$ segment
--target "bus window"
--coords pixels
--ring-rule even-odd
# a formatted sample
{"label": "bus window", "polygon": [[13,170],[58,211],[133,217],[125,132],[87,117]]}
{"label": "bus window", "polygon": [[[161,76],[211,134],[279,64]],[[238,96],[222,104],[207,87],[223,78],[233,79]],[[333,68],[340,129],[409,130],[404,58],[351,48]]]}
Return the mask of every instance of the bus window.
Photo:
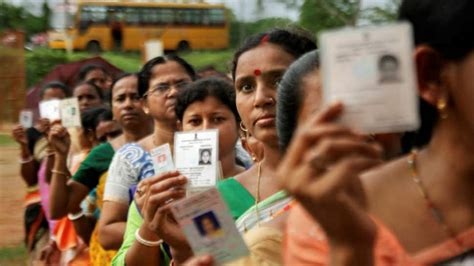
{"label": "bus window", "polygon": [[222,9],[211,9],[209,10],[210,16],[210,24],[213,25],[221,25],[225,24],[225,19],[224,10]]}
{"label": "bus window", "polygon": [[129,7],[125,9],[125,20],[127,24],[132,25],[137,25],[140,23],[140,19],[139,10],[138,8],[130,7]]}
{"label": "bus window", "polygon": [[174,24],[174,10],[169,8],[162,8],[164,9],[159,8],[157,13],[159,14],[160,22],[162,24],[168,25],[173,24]]}

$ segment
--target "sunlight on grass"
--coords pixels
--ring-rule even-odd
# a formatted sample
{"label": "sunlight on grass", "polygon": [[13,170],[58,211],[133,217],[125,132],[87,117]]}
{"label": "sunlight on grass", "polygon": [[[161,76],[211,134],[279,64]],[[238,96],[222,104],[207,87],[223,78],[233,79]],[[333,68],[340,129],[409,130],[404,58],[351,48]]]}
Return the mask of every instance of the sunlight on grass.
{"label": "sunlight on grass", "polygon": [[27,265],[27,253],[25,247],[22,245],[16,247],[0,248],[0,265],[9,265],[7,266],[13,265],[11,266]]}

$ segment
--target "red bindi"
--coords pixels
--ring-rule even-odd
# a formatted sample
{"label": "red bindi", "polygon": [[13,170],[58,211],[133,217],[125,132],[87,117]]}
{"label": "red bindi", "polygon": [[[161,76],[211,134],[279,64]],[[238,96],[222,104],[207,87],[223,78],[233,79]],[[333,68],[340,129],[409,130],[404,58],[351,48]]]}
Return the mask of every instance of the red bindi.
{"label": "red bindi", "polygon": [[261,74],[261,70],[257,69],[255,69],[254,72],[255,76],[260,76]]}

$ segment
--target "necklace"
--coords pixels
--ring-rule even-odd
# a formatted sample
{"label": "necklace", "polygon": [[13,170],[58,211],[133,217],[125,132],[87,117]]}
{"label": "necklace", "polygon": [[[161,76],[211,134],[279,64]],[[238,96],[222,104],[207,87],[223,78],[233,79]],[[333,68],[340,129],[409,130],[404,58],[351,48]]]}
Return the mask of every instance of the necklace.
{"label": "necklace", "polygon": [[257,169],[257,182],[256,195],[255,206],[255,210],[257,218],[257,225],[260,226],[260,215],[258,205],[260,201],[260,190],[261,172],[261,162],[258,162]]}
{"label": "necklace", "polygon": [[442,228],[448,236],[452,239],[461,247],[463,247],[462,241],[458,239],[456,234],[454,230],[447,224],[443,215],[440,209],[434,204],[429,195],[424,184],[420,178],[418,173],[416,159],[417,161],[418,151],[414,148],[408,158],[408,165],[411,172],[412,178],[416,185],[418,190],[425,201],[428,209],[430,210],[431,214],[434,219]]}

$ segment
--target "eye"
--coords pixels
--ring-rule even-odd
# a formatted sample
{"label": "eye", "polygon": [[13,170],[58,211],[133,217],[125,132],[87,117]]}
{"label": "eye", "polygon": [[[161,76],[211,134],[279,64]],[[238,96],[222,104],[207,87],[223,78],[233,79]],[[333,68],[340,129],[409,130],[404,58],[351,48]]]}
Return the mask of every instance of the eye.
{"label": "eye", "polygon": [[241,91],[245,93],[249,93],[250,92],[254,89],[252,85],[248,83],[243,83],[245,84],[241,84],[239,87],[239,91]]}
{"label": "eye", "polygon": [[227,119],[224,117],[220,116],[218,117],[214,117],[213,120],[214,123],[219,124],[225,121]]}
{"label": "eye", "polygon": [[201,123],[201,119],[197,118],[193,118],[189,119],[187,123],[193,126],[199,126]]}
{"label": "eye", "polygon": [[137,94],[133,95],[132,94],[131,99],[134,101],[140,101],[142,98]]}

